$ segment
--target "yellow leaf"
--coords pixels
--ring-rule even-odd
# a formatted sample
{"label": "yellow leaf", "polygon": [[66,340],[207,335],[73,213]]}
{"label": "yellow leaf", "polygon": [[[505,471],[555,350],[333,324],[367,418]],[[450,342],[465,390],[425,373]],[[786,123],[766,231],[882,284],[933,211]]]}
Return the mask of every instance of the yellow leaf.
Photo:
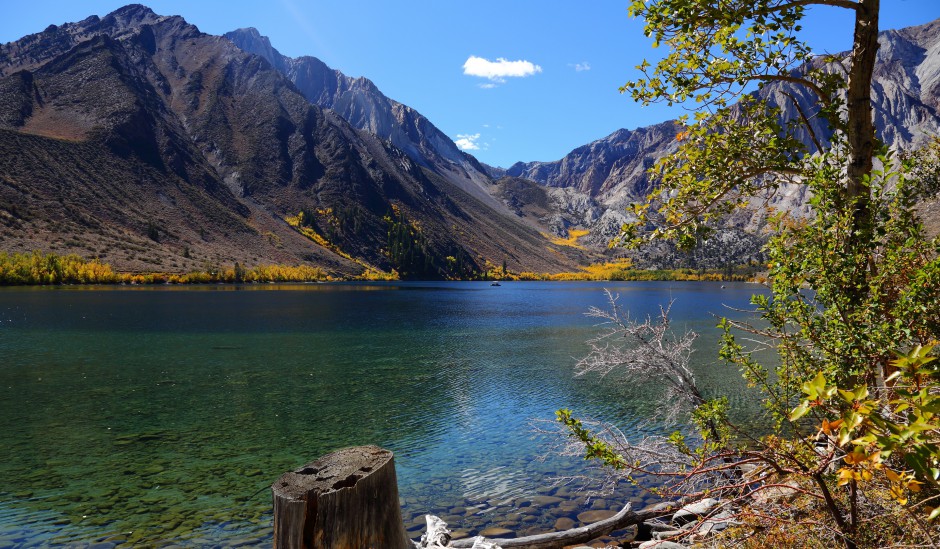
{"label": "yellow leaf", "polygon": [[862,452],[858,450],[855,450],[844,457],[845,462],[850,465],[857,465],[862,462],[867,460],[867,456]]}
{"label": "yellow leaf", "polygon": [[885,473],[888,478],[891,482],[898,483],[901,481],[901,477],[894,471],[888,468],[885,468]]}
{"label": "yellow leaf", "polygon": [[828,435],[837,429],[843,423],[843,419],[838,419],[831,422],[825,419],[824,418],[822,425],[822,432]]}
{"label": "yellow leaf", "polygon": [[853,470],[846,468],[841,468],[838,472],[838,485],[841,486],[848,484],[853,478]]}

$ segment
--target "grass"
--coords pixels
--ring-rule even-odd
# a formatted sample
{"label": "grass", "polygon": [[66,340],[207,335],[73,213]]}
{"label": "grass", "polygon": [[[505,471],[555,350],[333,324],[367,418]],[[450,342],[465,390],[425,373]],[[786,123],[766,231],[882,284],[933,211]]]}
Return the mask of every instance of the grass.
{"label": "grass", "polygon": [[108,284],[174,284],[228,282],[304,282],[333,280],[322,268],[303,265],[294,266],[276,265],[258,265],[250,269],[244,269],[237,265],[225,268],[215,268],[183,274],[149,273],[120,273],[113,270],[111,266],[97,259],[87,260],[76,255],[60,255],[35,251],[31,253],[19,253],[9,254],[0,252],[0,285]]}

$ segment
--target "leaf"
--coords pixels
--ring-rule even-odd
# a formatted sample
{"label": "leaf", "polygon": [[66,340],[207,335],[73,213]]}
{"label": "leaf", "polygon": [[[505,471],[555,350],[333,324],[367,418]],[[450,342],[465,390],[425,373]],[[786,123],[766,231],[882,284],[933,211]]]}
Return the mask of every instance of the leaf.
{"label": "leaf", "polygon": [[806,415],[810,409],[810,405],[808,401],[804,401],[791,412],[789,416],[790,421],[796,421]]}
{"label": "leaf", "polygon": [[851,433],[848,429],[844,429],[840,431],[838,443],[840,447],[845,446],[851,439]]}
{"label": "leaf", "polygon": [[841,468],[838,472],[838,485],[841,486],[847,485],[854,477],[852,469],[846,468]]}
{"label": "leaf", "polygon": [[848,403],[852,403],[855,399],[855,395],[853,392],[839,389],[838,391],[843,400]]}
{"label": "leaf", "polygon": [[854,445],[861,445],[866,446],[875,442],[876,442],[877,438],[873,434],[869,434],[864,436],[856,438],[850,442]]}
{"label": "leaf", "polygon": [[900,505],[904,505],[907,503],[907,499],[904,494],[903,489],[898,485],[892,484],[890,488],[890,492],[892,496]]}
{"label": "leaf", "polygon": [[826,380],[824,375],[822,372],[818,372],[814,379],[803,383],[801,387],[803,392],[807,394],[810,400],[816,400],[825,389]]}
{"label": "leaf", "polygon": [[864,458],[864,454],[856,450],[848,454],[844,458],[845,462],[850,465],[856,465]]}

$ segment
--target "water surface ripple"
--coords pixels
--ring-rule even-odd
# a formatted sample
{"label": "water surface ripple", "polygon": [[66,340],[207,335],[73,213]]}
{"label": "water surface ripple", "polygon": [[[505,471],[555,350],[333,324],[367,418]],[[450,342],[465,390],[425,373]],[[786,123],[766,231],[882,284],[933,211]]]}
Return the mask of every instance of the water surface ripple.
{"label": "water surface ripple", "polygon": [[[281,473],[345,445],[375,443],[395,451],[405,521],[414,535],[425,511],[440,514],[470,535],[487,526],[505,526],[521,533],[550,530],[556,516],[576,516],[580,509],[536,496],[576,497],[567,489],[550,488],[550,478],[580,472],[582,462],[547,455],[548,442],[533,433],[530,419],[551,419],[562,406],[633,429],[655,414],[654,387],[625,387],[613,378],[573,378],[572,367],[587,350],[583,342],[599,329],[583,313],[592,305],[603,306],[605,286],[621,295],[621,303],[637,315],[653,314],[672,298],[675,326],[704,331],[695,365],[706,385],[739,394],[738,404],[749,401],[738,374],[714,360],[715,314],[729,314],[724,305],[743,308],[757,287],[738,283],[623,283],[433,283],[148,287],[0,288],[0,433],[0,547],[22,547],[68,544],[132,545],[267,546],[271,539],[269,486]],[[619,509],[624,496],[643,504],[643,495],[626,491],[605,505]],[[577,505],[607,508],[582,497]]]}

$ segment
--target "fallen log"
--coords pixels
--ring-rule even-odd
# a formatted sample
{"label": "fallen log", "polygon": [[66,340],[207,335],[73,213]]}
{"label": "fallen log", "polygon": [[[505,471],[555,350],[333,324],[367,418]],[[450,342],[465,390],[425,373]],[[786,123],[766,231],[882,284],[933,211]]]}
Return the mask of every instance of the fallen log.
{"label": "fallen log", "polygon": [[[660,504],[634,513],[629,502],[622,510],[612,517],[588,525],[559,532],[540,534],[519,538],[486,539],[504,549],[559,549],[567,545],[586,542],[620,529],[671,513],[678,507],[674,504]],[[448,547],[463,549],[473,548],[474,539],[452,540]]]}
{"label": "fallen log", "polygon": [[393,452],[375,446],[363,446],[343,449],[325,456],[296,470],[283,474],[272,486],[274,513],[274,549],[413,549],[414,545],[409,539],[401,517]]}

